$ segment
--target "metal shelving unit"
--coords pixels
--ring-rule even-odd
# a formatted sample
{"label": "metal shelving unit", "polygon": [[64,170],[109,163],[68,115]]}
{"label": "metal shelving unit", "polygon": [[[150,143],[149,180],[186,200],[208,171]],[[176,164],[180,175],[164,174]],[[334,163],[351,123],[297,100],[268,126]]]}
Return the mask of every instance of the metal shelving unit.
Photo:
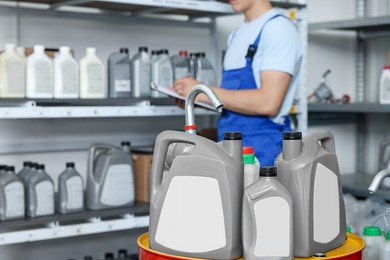
{"label": "metal shelving unit", "polygon": [[[343,180],[345,190],[359,197],[366,197],[369,195],[367,189],[373,177],[365,174],[365,156],[364,152],[366,146],[365,142],[368,124],[366,119],[369,114],[380,114],[387,115],[390,111],[390,106],[371,103],[365,103],[365,60],[366,40],[371,38],[390,37],[390,16],[378,17],[366,17],[366,4],[365,0],[356,0],[356,19],[342,20],[338,21],[315,23],[309,25],[310,32],[321,30],[355,31],[357,33],[356,74],[357,83],[356,88],[356,94],[357,98],[356,103],[345,105],[321,104],[309,104],[308,109],[310,117],[314,122],[318,122],[318,118],[329,120],[332,122],[345,120],[355,122],[357,127],[357,173],[345,177]],[[386,199],[390,199],[390,196],[387,195]],[[386,192],[380,192],[384,196]]]}

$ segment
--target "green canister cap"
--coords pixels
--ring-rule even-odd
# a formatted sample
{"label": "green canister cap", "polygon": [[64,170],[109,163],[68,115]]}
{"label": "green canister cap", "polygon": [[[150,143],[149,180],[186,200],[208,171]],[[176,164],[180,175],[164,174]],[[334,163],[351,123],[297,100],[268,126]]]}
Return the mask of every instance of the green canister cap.
{"label": "green canister cap", "polygon": [[254,164],[255,162],[255,158],[253,154],[243,154],[242,157],[243,163],[246,164]]}
{"label": "green canister cap", "polygon": [[380,228],[376,226],[367,226],[364,228],[363,235],[368,236],[382,236],[382,233]]}

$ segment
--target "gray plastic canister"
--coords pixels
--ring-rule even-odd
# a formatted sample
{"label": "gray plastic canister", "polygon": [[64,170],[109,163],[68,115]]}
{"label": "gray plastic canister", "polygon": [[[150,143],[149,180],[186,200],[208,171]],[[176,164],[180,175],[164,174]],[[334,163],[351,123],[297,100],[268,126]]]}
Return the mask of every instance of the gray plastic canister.
{"label": "gray plastic canister", "polygon": [[119,52],[111,54],[108,60],[108,82],[109,98],[129,98],[131,91],[131,72],[129,56],[129,52],[127,48],[121,48]]}
{"label": "gray plastic canister", "polygon": [[287,260],[293,259],[294,255],[294,235],[293,212],[293,203],[290,194],[276,178],[277,172],[277,167],[260,167],[260,178],[253,184],[245,189],[243,199],[243,236],[244,258],[247,260],[266,260],[270,259]]}
{"label": "gray plastic canister", "polygon": [[150,97],[150,81],[151,83],[150,74],[150,60],[147,47],[140,47],[138,52],[131,60],[131,77],[132,87],[131,96],[135,98],[146,97]]}
{"label": "gray plastic canister", "polygon": [[81,176],[75,169],[75,164],[72,162],[68,162],[66,165],[66,169],[59,175],[58,180],[58,194],[57,209],[59,213],[64,214],[82,211],[84,208],[84,185],[83,180]]}
{"label": "gray plastic canister", "polygon": [[49,175],[45,171],[45,165],[38,165],[37,170],[32,172],[31,176],[27,178],[26,182],[27,192],[27,215],[30,217],[34,217],[54,214],[54,184],[52,180]]}
{"label": "gray plastic canister", "polygon": [[114,146],[106,144],[96,143],[98,144],[92,144],[89,151],[86,194],[87,208],[94,210],[104,209],[116,207],[123,207],[132,206],[135,201],[134,176],[134,168],[132,159],[129,154]]}
{"label": "gray plastic canister", "polygon": [[[171,131],[165,131],[158,136],[155,144],[152,169],[151,173],[152,181],[151,206],[149,231],[150,245],[152,249],[163,253],[194,258],[221,259],[234,259],[242,256],[241,235],[241,224],[243,184],[243,167],[241,155],[242,143],[242,133],[225,133],[222,144],[218,144],[203,137],[187,133]],[[185,153],[179,149],[180,154],[171,156],[171,161],[166,167],[166,160],[169,146],[175,143],[183,143],[192,145],[191,149]]]}
{"label": "gray plastic canister", "polygon": [[346,228],[345,209],[342,190],[339,167],[335,149],[334,136],[328,131],[322,131],[307,136],[303,138],[301,132],[287,132],[283,134],[283,149],[281,154],[276,158],[275,163],[280,173],[277,178],[289,192],[292,197],[294,205],[295,251],[295,257],[309,257],[317,253],[321,253],[329,251],[341,246],[345,242],[346,236]]}
{"label": "gray plastic canister", "polygon": [[5,220],[24,218],[25,216],[25,193],[24,186],[22,181],[15,173],[15,168],[12,166],[6,166],[3,173],[0,177],[0,220],[4,221]]}

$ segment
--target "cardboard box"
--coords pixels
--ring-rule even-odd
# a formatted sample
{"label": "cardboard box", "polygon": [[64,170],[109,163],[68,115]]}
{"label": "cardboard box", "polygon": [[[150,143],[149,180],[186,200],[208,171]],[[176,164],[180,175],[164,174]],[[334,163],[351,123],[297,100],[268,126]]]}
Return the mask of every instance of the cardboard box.
{"label": "cardboard box", "polygon": [[138,148],[132,149],[132,155],[134,163],[135,179],[135,183],[136,201],[145,202],[150,202],[150,173],[152,165],[153,153],[153,147],[149,147],[145,148]]}

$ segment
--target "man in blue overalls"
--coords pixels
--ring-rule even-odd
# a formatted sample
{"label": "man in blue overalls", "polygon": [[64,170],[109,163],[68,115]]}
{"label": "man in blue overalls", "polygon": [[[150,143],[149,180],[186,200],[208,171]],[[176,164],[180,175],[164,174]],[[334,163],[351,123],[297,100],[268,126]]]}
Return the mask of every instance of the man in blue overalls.
{"label": "man in blue overalls", "polygon": [[[240,131],[243,135],[243,146],[253,146],[257,158],[262,166],[270,166],[274,164],[274,160],[281,150],[282,132],[290,130],[290,121],[288,116],[297,86],[297,78],[302,58],[300,37],[296,27],[290,20],[274,9],[268,0],[229,0],[235,12],[242,12],[245,17],[245,22],[229,36],[223,67],[224,67],[221,86],[217,87],[211,86],[224,104],[224,110],[218,122],[218,136],[221,141],[224,132],[231,131]],[[187,77],[176,80],[173,87],[178,94],[186,96],[193,86],[201,83],[192,78]],[[207,97],[198,94],[198,101],[208,102]]]}

